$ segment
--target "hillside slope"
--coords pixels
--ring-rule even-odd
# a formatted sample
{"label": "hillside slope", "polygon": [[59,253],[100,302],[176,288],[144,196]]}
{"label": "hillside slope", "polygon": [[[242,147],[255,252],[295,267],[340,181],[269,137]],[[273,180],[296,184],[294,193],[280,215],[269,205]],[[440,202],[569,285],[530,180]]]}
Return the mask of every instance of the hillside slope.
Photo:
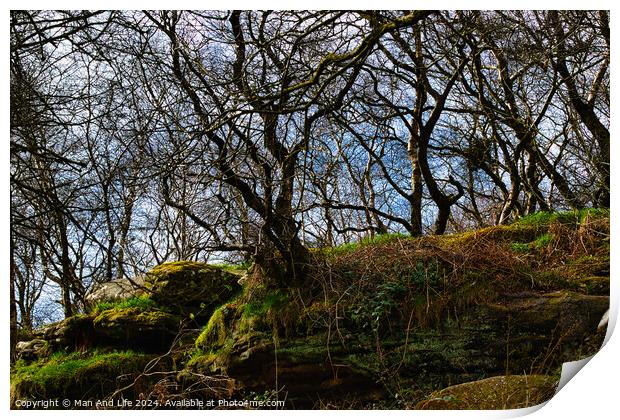
{"label": "hillside slope", "polygon": [[[194,399],[205,402],[226,399],[261,401],[284,400],[286,408],[513,408],[536,404],[552,396],[562,362],[583,358],[597,352],[605,333],[596,329],[609,304],[609,211],[588,210],[580,212],[535,214],[512,224],[452,235],[412,238],[398,235],[376,237],[358,244],[314,251],[309,280],[302,288],[279,290],[255,268],[245,273],[206,265],[179,262],[157,267],[147,275],[148,291],[135,290],[135,297],[122,301],[97,303],[90,312],[35,331],[32,341],[20,343],[22,358],[11,368],[11,404],[19,400],[68,397],[89,400],[124,397],[165,407],[166,402]],[[485,397],[475,390],[484,386],[505,390]]]}

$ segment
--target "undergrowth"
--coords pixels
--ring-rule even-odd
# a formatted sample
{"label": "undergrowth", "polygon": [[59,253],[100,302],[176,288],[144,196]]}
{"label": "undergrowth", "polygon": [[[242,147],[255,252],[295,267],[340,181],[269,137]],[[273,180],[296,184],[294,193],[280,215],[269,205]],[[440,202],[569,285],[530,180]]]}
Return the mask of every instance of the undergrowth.
{"label": "undergrowth", "polygon": [[456,234],[415,238],[400,234],[379,235],[354,243],[313,251],[313,261],[307,282],[302,288],[283,290],[272,287],[259,279],[248,285],[238,299],[233,312],[229,303],[216,310],[197,341],[198,347],[208,349],[207,343],[222,344],[225,329],[236,322],[241,330],[275,331],[287,334],[309,334],[325,328],[342,328],[357,331],[371,339],[383,338],[406,331],[438,326],[471,305],[495,301],[501,294],[566,289],[580,290],[579,280],[566,270],[571,260],[586,255],[600,254],[608,233],[608,210],[587,209],[559,213],[541,212],[520,219],[515,223]]}

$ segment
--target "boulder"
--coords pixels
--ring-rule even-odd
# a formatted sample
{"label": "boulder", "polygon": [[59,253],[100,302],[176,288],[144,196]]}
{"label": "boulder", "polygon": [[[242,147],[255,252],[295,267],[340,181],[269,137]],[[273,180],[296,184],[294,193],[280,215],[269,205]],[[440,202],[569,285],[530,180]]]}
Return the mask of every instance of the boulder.
{"label": "boulder", "polygon": [[[124,351],[103,352],[60,353],[29,363],[21,363],[11,368],[10,407],[14,409],[24,408],[23,401],[57,400],[57,406],[49,406],[56,409],[96,408],[96,404],[110,397],[113,392],[117,392],[116,399],[126,399],[135,400],[141,397],[139,393],[153,388],[160,376],[139,376],[147,364],[155,371],[165,371],[169,369],[168,360],[154,355]],[[67,407],[58,403],[64,399],[71,402]],[[81,405],[74,405],[75,400],[81,401]],[[102,407],[116,407],[114,404]]]}
{"label": "boulder", "polygon": [[509,376],[498,376],[452,386],[433,393],[429,398],[419,402],[415,409],[435,409],[458,410],[470,409],[487,410],[515,409],[528,407],[540,404],[550,399],[554,394],[558,384],[548,377],[541,375],[511,375]]}
{"label": "boulder", "polygon": [[[95,347],[111,347],[123,349],[154,351],[167,350],[179,330],[180,318],[176,315],[158,310],[142,310],[138,308],[113,308],[97,314],[77,315],[47,326],[34,332],[35,340],[40,340],[38,346],[43,341],[47,343],[47,352],[64,351],[81,351]],[[36,344],[28,341],[32,344],[22,344],[27,354],[31,354],[28,349]]]}
{"label": "boulder", "polygon": [[17,358],[25,360],[34,360],[38,358],[46,356],[49,352],[49,346],[47,341],[42,339],[34,339],[29,341],[21,341],[16,344],[16,348]]}
{"label": "boulder", "polygon": [[85,299],[90,306],[100,302],[107,301],[118,301],[138,296],[144,293],[144,276],[138,276],[133,279],[125,278],[116,279],[95,285],[87,295]]}
{"label": "boulder", "polygon": [[[531,401],[543,401],[525,385],[525,378],[516,377],[526,371],[534,381],[540,379],[539,375],[557,371],[563,362],[580,359],[593,353],[601,346],[597,327],[609,304],[609,297],[583,295],[570,292],[528,293],[503,296],[498,302],[474,304],[436,328],[424,327],[413,328],[408,332],[377,340],[372,336],[342,327],[335,333],[319,333],[301,338],[279,335],[277,342],[273,340],[273,327],[244,334],[241,321],[236,329],[227,321],[227,335],[216,334],[206,335],[197,343],[204,353],[187,368],[203,374],[225,374],[230,376],[240,389],[257,393],[273,388],[277,376],[277,385],[286,389],[288,407],[313,408],[319,395],[321,402],[343,400],[348,395],[355,395],[355,400],[362,406],[384,404],[388,407],[408,408],[434,390],[500,375],[510,375],[506,386],[524,390],[516,400],[498,400],[487,402],[517,408],[529,394]],[[385,401],[389,389],[409,389],[408,400]],[[500,383],[496,379],[482,384]]]}
{"label": "boulder", "polygon": [[538,371],[547,371],[565,362],[581,359],[591,355],[591,350],[584,346],[585,340],[596,334],[597,328],[602,316],[609,309],[609,297],[585,295],[567,291],[545,293],[526,293],[504,297],[502,301],[479,308],[468,322],[478,322],[480,331],[476,334],[480,336],[487,332],[486,343],[480,348],[486,348],[488,353],[495,355],[495,359],[507,361],[512,373]]}
{"label": "boulder", "polygon": [[201,312],[208,315],[218,306],[232,298],[242,288],[238,283],[241,274],[226,269],[204,263],[184,261],[162,263],[154,268],[147,273],[145,279],[145,287],[148,291],[152,300],[162,307],[168,308],[177,313],[184,314]]}
{"label": "boulder", "polygon": [[180,329],[180,318],[172,314],[157,310],[143,311],[137,308],[108,309],[98,314],[92,321],[97,344],[104,346],[112,346],[116,348],[121,348],[154,351],[167,350]]}
{"label": "boulder", "polygon": [[351,402],[356,407],[365,407],[384,400],[387,394],[385,388],[379,383],[376,373],[342,362],[351,354],[351,350],[335,343],[329,349],[319,336],[287,340],[282,340],[281,345],[274,345],[273,337],[268,334],[255,332],[235,336],[222,348],[217,351],[206,353],[193,359],[188,365],[186,372],[197,372],[201,374],[230,377],[234,381],[235,391],[238,395],[261,394],[275,389],[282,390],[286,397],[286,408],[302,409],[319,408],[318,401],[323,407],[337,401],[347,401],[353,398]]}

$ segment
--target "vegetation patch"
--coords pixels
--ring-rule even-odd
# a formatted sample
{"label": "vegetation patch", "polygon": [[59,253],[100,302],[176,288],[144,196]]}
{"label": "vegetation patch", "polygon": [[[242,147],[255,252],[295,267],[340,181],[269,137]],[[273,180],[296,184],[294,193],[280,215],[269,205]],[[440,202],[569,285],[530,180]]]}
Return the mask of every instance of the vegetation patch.
{"label": "vegetation patch", "polygon": [[382,234],[369,236],[357,242],[346,243],[332,247],[319,248],[318,253],[324,256],[331,257],[349,253],[364,247],[369,246],[393,242],[399,240],[405,240],[412,237],[402,233],[392,233],[388,234]]}
{"label": "vegetation patch", "polygon": [[230,309],[224,305],[225,306],[220,307],[214,311],[206,326],[205,326],[196,340],[195,344],[198,349],[211,349],[223,346],[227,336],[227,326],[225,322],[225,312]]}
{"label": "vegetation patch", "polygon": [[147,311],[155,309],[159,309],[157,305],[151,298],[144,296],[139,296],[137,297],[132,297],[124,300],[116,301],[98,302],[92,309],[91,313],[96,315],[109,310],[120,311],[126,309],[136,309],[142,311]]}
{"label": "vegetation patch", "polygon": [[252,265],[252,261],[244,261],[236,264],[224,262],[220,263],[211,264],[212,266],[228,271],[230,271],[236,274],[242,274],[248,271]]}
{"label": "vegetation patch", "polygon": [[586,222],[588,218],[607,218],[611,215],[609,209],[587,208],[582,209],[559,212],[544,211],[538,212],[519,218],[514,224],[518,226],[547,226],[553,223],[569,224],[576,225]]}
{"label": "vegetation patch", "polygon": [[92,398],[100,398],[111,392],[122,382],[121,375],[126,379],[138,374],[146,364],[153,356],[131,351],[104,353],[95,351],[87,354],[79,353],[55,353],[47,359],[42,359],[30,364],[20,361],[15,364],[11,372],[11,398],[12,402],[18,399],[39,399],[64,397],[85,399]]}

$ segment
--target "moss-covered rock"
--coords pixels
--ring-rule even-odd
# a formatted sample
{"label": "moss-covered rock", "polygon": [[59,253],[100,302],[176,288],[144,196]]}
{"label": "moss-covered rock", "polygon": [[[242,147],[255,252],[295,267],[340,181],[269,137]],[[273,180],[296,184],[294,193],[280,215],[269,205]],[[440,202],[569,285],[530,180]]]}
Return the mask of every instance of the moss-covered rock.
{"label": "moss-covered rock", "polygon": [[548,400],[554,395],[557,383],[549,377],[540,375],[512,375],[493,377],[477,381],[455,385],[433,393],[429,398],[418,403],[415,409],[441,409],[456,410],[473,409],[482,410],[493,409],[498,410],[523,408],[540,404]]}
{"label": "moss-covered rock", "polygon": [[139,349],[147,349],[151,351],[164,350],[168,348],[179,331],[180,324],[180,318],[175,315],[158,310],[149,310],[145,311],[132,307],[104,310],[93,319],[93,326],[99,345],[113,346],[122,348]]}
{"label": "moss-covered rock", "polygon": [[156,351],[167,350],[180,328],[180,317],[157,309],[145,309],[138,307],[129,307],[121,305],[86,315],[77,315],[47,326],[34,332],[34,340],[21,344],[27,354],[32,353],[27,349],[33,349],[37,343],[46,342],[45,346],[39,346],[37,357],[58,351],[70,352],[87,350],[96,347],[110,347],[124,349]]}
{"label": "moss-covered rock", "polygon": [[240,277],[239,273],[219,267],[203,263],[187,261],[177,261],[164,263],[154,268],[146,274],[145,286],[153,299],[157,304],[183,314],[198,313],[203,307],[209,313],[218,306],[232,298],[242,287],[237,283]]}
{"label": "moss-covered rock", "polygon": [[[609,296],[590,296],[567,291],[559,291],[545,294],[524,294],[508,296],[501,302],[489,305],[477,314],[476,319],[489,325],[495,325],[494,334],[503,345],[510,348],[510,354],[505,354],[500,350],[500,346],[493,346],[498,355],[511,358],[514,364],[531,357],[536,364],[530,363],[530,367],[535,366],[542,369],[545,364],[551,365],[560,360],[565,362],[589,356],[580,349],[584,339],[595,333],[600,319],[609,307]],[[521,368],[527,369],[525,362]],[[538,360],[532,358],[535,353]]]}
{"label": "moss-covered rock", "polygon": [[138,296],[136,297],[131,297],[126,299],[118,300],[100,301],[91,308],[90,313],[96,315],[104,311],[112,309],[123,310],[121,309],[134,308],[142,311],[155,310],[166,310],[160,307],[152,300],[146,296]]}
{"label": "moss-covered rock", "polygon": [[93,317],[89,315],[76,315],[55,323],[50,324],[41,329],[34,331],[33,334],[35,338],[45,340],[49,345],[51,351],[63,350],[70,351],[86,349],[94,343],[95,339],[92,321]]}
{"label": "moss-covered rock", "polygon": [[[88,400],[103,399],[109,396],[113,391],[131,383],[144,367],[154,356],[139,353],[129,352],[95,353],[86,354],[80,353],[57,353],[48,358],[42,359],[30,364],[20,361],[11,369],[11,406],[15,406],[15,400],[39,400],[61,398]],[[131,387],[116,397],[137,398],[136,387]]]}
{"label": "moss-covered rock", "polygon": [[[542,373],[552,372],[564,362],[588,356],[594,347],[591,337],[608,305],[608,297],[582,295],[570,292],[531,293],[504,296],[497,302],[473,304],[435,328],[417,326],[402,334],[379,339],[372,332],[342,328],[332,334],[320,333],[305,337],[277,336],[277,328],[270,332],[248,328],[244,319],[245,311],[220,308],[213,316],[197,343],[202,352],[194,356],[188,368],[204,374],[228,374],[246,389],[257,392],[272,388],[277,369],[279,386],[286,386],[290,400],[303,407],[311,407],[311,395],[320,395],[322,400],[339,397],[359,386],[355,397],[370,404],[377,395],[389,395],[388,389],[411,390],[413,402],[435,389],[441,389],[451,384],[474,381],[481,378],[509,373],[533,372]],[[407,401],[391,401],[389,408],[411,408]],[[235,313],[240,317],[236,324],[228,318]],[[307,380],[302,384],[298,383],[302,373]],[[224,306],[236,307],[233,303]]]}
{"label": "moss-covered rock", "polygon": [[196,353],[187,365],[188,372],[212,375],[226,375],[234,380],[237,392],[243,395],[250,393],[261,394],[270,390],[279,389],[286,393],[287,408],[319,408],[317,401],[341,401],[349,396],[354,396],[356,404],[368,404],[385,398],[385,389],[377,380],[373,372],[342,361],[352,350],[334,342],[331,346],[327,346],[323,336],[317,336],[287,340],[279,340],[268,334],[261,332],[248,332],[227,337],[224,345],[220,349]]}
{"label": "moss-covered rock", "polygon": [[32,360],[47,356],[50,350],[49,343],[42,339],[35,339],[37,338],[27,341],[21,341],[16,344],[16,353],[18,359],[28,360]]}
{"label": "moss-covered rock", "polygon": [[195,343],[196,348],[208,350],[221,347],[223,346],[228,333],[227,329],[226,320],[227,313],[230,309],[225,306],[222,306],[214,311],[206,326],[202,330]]}

